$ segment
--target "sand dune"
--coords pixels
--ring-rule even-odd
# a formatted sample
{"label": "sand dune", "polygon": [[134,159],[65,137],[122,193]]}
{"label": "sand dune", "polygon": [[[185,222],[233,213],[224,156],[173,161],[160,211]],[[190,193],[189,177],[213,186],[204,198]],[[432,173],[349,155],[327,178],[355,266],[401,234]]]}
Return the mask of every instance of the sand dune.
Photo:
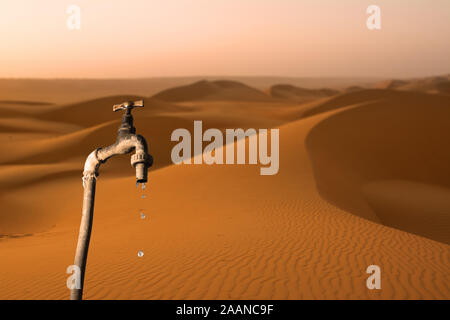
{"label": "sand dune", "polygon": [[67,161],[66,162],[47,164],[23,165],[4,165],[0,166],[0,190],[13,189],[11,188],[19,187],[33,183],[47,177],[48,180],[48,176],[70,171],[76,171],[80,173],[79,163]]}
{"label": "sand dune", "polygon": [[[207,82],[194,85],[194,91],[176,88],[160,97],[147,98],[145,109],[134,111],[137,131],[146,137],[155,162],[146,191],[135,188],[134,172],[127,156],[111,159],[103,166],[98,180],[93,234],[87,269],[85,299],[430,299],[449,299],[449,263],[449,153],[444,142],[448,140],[450,96],[388,89],[366,89],[320,98],[300,105],[295,101],[269,99],[251,100],[263,93],[238,83]],[[65,270],[73,261],[80,219],[82,197],[81,174],[84,159],[93,148],[113,144],[121,114],[112,112],[112,104],[143,97],[139,95],[124,95],[104,87],[109,93],[100,98],[94,89],[81,98],[79,103],[58,103],[33,112],[0,119],[0,132],[17,138],[0,140],[4,152],[0,154],[0,258],[0,299],[68,299]],[[273,176],[260,176],[258,165],[172,165],[169,152],[175,143],[170,141],[170,133],[177,128],[192,130],[194,120],[202,120],[204,128],[259,128],[278,127],[280,131],[280,172]],[[382,268],[382,291],[371,291],[366,288],[366,267],[376,263]],[[144,250],[143,258],[137,258],[137,250]],[[139,219],[142,211],[148,216],[145,220]]]}
{"label": "sand dune", "polygon": [[[369,205],[375,201],[367,202],[362,189],[365,185],[382,180],[406,180],[412,183],[422,183],[450,188],[450,172],[447,165],[450,160],[450,150],[442,146],[442,142],[450,138],[448,128],[450,124],[450,97],[415,93],[402,93],[387,91],[379,99],[340,112],[318,124],[309,134],[307,144],[320,193],[333,204],[369,219],[389,224],[390,219],[381,218],[376,214],[383,206],[379,204],[375,213]],[[441,216],[425,210],[425,206],[420,206],[422,215],[430,224],[420,223],[414,228],[406,227],[412,222],[406,217],[396,220],[395,226],[416,233],[430,236],[438,240],[448,242],[448,233],[445,237],[438,229],[436,234],[428,231],[432,224],[436,226]],[[426,203],[429,192],[424,192],[422,201]]]}
{"label": "sand dune", "polygon": [[138,96],[146,96],[171,87],[186,84],[196,80],[196,78],[186,77],[188,78],[170,78],[126,79],[0,79],[0,97],[4,100],[46,101],[58,104],[64,104],[77,102],[83,99],[90,100],[115,95],[121,95],[126,94]]}
{"label": "sand dune", "polygon": [[[314,189],[315,182],[303,143],[310,130],[318,123],[327,118],[325,114],[294,122],[280,128],[282,169],[278,176],[260,177],[256,166],[170,166],[152,173],[147,200],[139,199],[140,191],[135,189],[133,177],[99,180],[94,235],[89,260],[86,290],[86,299],[157,299],[165,298],[194,299],[230,299],[367,298],[445,298],[447,293],[449,246],[374,223],[347,213],[327,204]],[[16,297],[54,299],[67,297],[64,269],[73,259],[79,214],[81,193],[80,181],[72,179],[64,182],[64,194],[71,194],[74,200],[63,203],[57,200],[46,215],[52,216],[56,225],[51,231],[17,239],[7,239],[0,243],[1,256],[7,256],[10,263],[2,266],[0,297],[10,299]],[[365,288],[365,267],[375,262],[385,269],[382,292],[371,292]],[[51,182],[39,194],[45,197],[61,187],[61,183]],[[30,250],[13,251],[14,246],[39,246],[39,258]],[[24,195],[21,191],[8,196],[11,202]],[[140,209],[147,212],[148,220],[139,220]],[[137,259],[136,252],[142,249],[146,253],[142,259]],[[33,268],[17,268],[29,265],[33,260]]]}
{"label": "sand dune", "polygon": [[428,183],[427,184],[408,180],[384,180],[378,181],[376,180],[366,184],[362,188],[362,193],[367,200],[370,206],[383,223],[383,224],[391,226],[417,234],[449,244],[450,242],[450,235],[447,228],[450,224],[450,217],[447,212],[450,212],[450,188]]}
{"label": "sand dune", "polygon": [[70,124],[63,122],[44,121],[33,118],[25,117],[27,118],[0,118],[0,132],[35,132],[60,133],[60,134],[72,132],[82,128],[78,125]]}
{"label": "sand dune", "polygon": [[[0,154],[0,163],[9,165],[18,164],[34,164],[58,162],[75,159],[79,165],[80,171],[87,155],[96,148],[109,145],[115,142],[116,133],[121,121],[121,114],[99,108],[92,112],[92,122],[104,118],[110,118],[109,113],[115,115],[115,120],[72,131],[74,125],[65,125],[66,133],[55,136],[30,138],[23,140],[18,145],[16,140],[6,140],[1,145],[10,152]],[[271,127],[284,121],[254,117],[249,119],[249,112],[235,112],[233,116],[228,115],[231,107],[225,103],[214,104],[211,111],[210,105],[200,106],[197,110],[187,106],[179,106],[180,113],[175,111],[152,115],[153,111],[136,110],[135,124],[139,133],[149,138],[149,146],[151,153],[159,155],[155,160],[154,169],[160,168],[171,164],[170,152],[172,146],[169,142],[172,131],[178,128],[186,128],[193,133],[193,120],[202,119],[204,129],[213,128],[220,128],[223,132],[226,128],[236,125],[245,128],[253,126],[257,128]],[[103,170],[107,172],[118,174],[129,174],[131,169],[129,161],[110,161]],[[35,126],[43,130],[48,122],[33,119],[29,119],[23,122],[18,121],[18,125],[31,124],[29,130]],[[69,122],[72,109],[68,107],[68,113],[63,113],[64,109],[58,110],[59,119]],[[266,112],[273,112],[279,105],[265,106]],[[64,123],[55,123],[56,125],[64,127]],[[13,120],[9,125],[15,125]],[[109,115],[102,117],[105,112]],[[258,110],[253,110],[256,115]]]}
{"label": "sand dune", "polygon": [[319,98],[333,96],[340,92],[332,89],[325,88],[319,89],[309,89],[297,87],[291,85],[283,84],[278,84],[280,85],[275,85],[270,88],[269,92],[272,97],[276,98],[289,100],[299,102],[303,102],[313,100]]}
{"label": "sand dune", "polygon": [[[98,124],[108,121],[117,120],[119,114],[112,112],[112,106],[118,101],[124,102],[125,101],[133,101],[143,99],[139,96],[125,95],[121,95],[117,96],[113,96],[70,104],[57,106],[51,110],[38,114],[39,118],[51,121],[61,121],[71,123],[75,123],[84,126],[90,126]],[[97,117],[100,113],[102,116],[101,120]]]}
{"label": "sand dune", "polygon": [[445,104],[448,100],[448,97],[440,95],[432,95],[419,92],[409,92],[392,90],[376,89],[365,89],[357,91],[343,93],[336,96],[316,100],[297,107],[296,109],[292,109],[289,116],[297,119],[303,117],[307,117],[321,113],[334,110],[353,105],[362,104],[369,102],[379,101],[382,103],[385,101],[392,104],[404,105],[412,101],[412,102],[416,100],[424,104],[428,103],[432,104],[436,103],[442,105],[443,100]]}
{"label": "sand dune", "polygon": [[0,105],[13,106],[48,106],[53,104],[54,103],[46,102],[34,101],[14,100],[0,100]]}
{"label": "sand dune", "polygon": [[406,90],[412,90],[433,93],[450,94],[450,77],[434,77],[430,78],[422,79],[411,81],[407,84],[401,87],[401,89]]}
{"label": "sand dune", "polygon": [[391,80],[383,81],[374,85],[375,88],[383,89],[387,89],[391,90],[400,88],[408,84],[409,82],[407,81],[395,79]]}
{"label": "sand dune", "polygon": [[345,88],[344,92],[351,92],[358,91],[366,89],[360,86],[351,86],[346,88]]}
{"label": "sand dune", "polygon": [[0,102],[0,112],[3,117],[20,117],[34,115],[47,110],[51,110],[53,108],[53,104],[44,102],[17,101],[8,101],[4,100]]}
{"label": "sand dune", "polygon": [[393,80],[385,81],[374,84],[375,88],[417,91],[431,93],[450,94],[450,75],[444,76],[439,76],[423,78],[418,79],[402,80]]}
{"label": "sand dune", "polygon": [[83,150],[95,149],[90,136],[95,134],[97,140],[106,140],[108,136],[111,141],[111,129],[118,126],[120,122],[116,120],[86,129],[67,134],[49,138],[23,141],[19,146],[16,142],[3,142],[3,147],[10,151],[0,155],[0,164],[42,163],[57,162],[65,159],[80,155],[79,149]]}
{"label": "sand dune", "polygon": [[218,101],[271,101],[271,98],[263,92],[236,81],[223,80],[209,81],[203,80],[189,85],[168,89],[156,94],[152,97],[160,100],[176,102],[183,101],[195,101],[199,100]]}
{"label": "sand dune", "polygon": [[0,100],[48,102],[58,104],[64,104],[110,96],[126,94],[140,96],[149,96],[170,88],[186,85],[202,80],[212,81],[217,79],[237,81],[256,88],[263,91],[275,83],[288,83],[297,86],[308,88],[327,87],[340,89],[353,85],[369,85],[380,81],[383,79],[367,77],[338,78],[334,77],[330,78],[281,77],[241,76],[217,76],[213,77],[203,76],[192,76],[190,77],[173,77],[129,79],[9,79],[0,79]]}
{"label": "sand dune", "polygon": [[118,101],[122,102],[129,101],[144,100],[145,108],[136,108],[135,113],[139,116],[144,117],[159,114],[179,112],[188,112],[194,110],[196,107],[185,107],[151,98],[145,98],[140,96],[122,95],[117,96],[113,96],[91,100],[70,104],[58,106],[51,110],[38,114],[37,117],[47,120],[54,121],[62,121],[75,124],[82,125],[86,127],[100,124],[103,122],[120,119],[123,112],[113,112],[112,107]]}

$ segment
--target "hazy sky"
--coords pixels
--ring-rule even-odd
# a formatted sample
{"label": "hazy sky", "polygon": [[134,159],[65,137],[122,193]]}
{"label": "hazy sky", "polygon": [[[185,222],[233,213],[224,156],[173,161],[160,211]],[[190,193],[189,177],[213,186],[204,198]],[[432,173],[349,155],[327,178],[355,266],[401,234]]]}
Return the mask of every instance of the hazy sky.
{"label": "hazy sky", "polygon": [[[294,76],[361,76],[408,77],[450,73],[450,0],[199,0],[0,0],[0,77],[138,77],[204,75],[271,75]],[[371,31],[366,28],[367,8],[371,3],[381,7],[381,30]],[[66,23],[69,16],[65,10],[73,3],[81,8],[81,30],[69,30]]]}

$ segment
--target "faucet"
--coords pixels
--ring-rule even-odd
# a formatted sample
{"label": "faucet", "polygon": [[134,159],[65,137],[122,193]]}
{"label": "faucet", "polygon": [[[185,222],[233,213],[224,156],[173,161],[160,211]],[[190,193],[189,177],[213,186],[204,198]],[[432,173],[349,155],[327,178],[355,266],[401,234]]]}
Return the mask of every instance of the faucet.
{"label": "faucet", "polygon": [[82,181],[84,190],[82,216],[76,252],[74,265],[80,269],[78,286],[71,289],[70,300],[82,300],[86,265],[91,232],[92,228],[96,180],[99,174],[100,165],[104,163],[113,156],[135,152],[131,157],[131,165],[136,169],[136,184],[147,182],[147,178],[148,168],[152,165],[153,161],[152,156],[148,154],[148,149],[146,141],[144,137],[136,134],[136,130],[133,123],[132,109],[136,107],[144,107],[144,103],[142,99],[141,101],[129,101],[113,106],[113,112],[125,110],[121,125],[118,130],[117,139],[115,143],[107,147],[97,149],[90,153],[85,162]]}

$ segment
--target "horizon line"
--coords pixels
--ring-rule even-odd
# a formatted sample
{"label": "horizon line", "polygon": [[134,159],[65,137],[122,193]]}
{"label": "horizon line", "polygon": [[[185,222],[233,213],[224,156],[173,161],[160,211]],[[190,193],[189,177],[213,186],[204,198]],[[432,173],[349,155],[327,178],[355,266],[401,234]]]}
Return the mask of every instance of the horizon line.
{"label": "horizon line", "polygon": [[113,81],[116,80],[143,80],[158,79],[191,78],[221,78],[219,77],[228,78],[280,78],[303,79],[412,79],[445,76],[449,76],[450,72],[447,73],[433,74],[414,76],[401,77],[389,75],[383,76],[364,76],[360,75],[350,76],[338,76],[334,75],[326,76],[307,76],[261,75],[199,75],[169,76],[154,76],[132,77],[60,77],[4,77],[0,76],[0,80],[104,80],[102,81],[109,80]]}

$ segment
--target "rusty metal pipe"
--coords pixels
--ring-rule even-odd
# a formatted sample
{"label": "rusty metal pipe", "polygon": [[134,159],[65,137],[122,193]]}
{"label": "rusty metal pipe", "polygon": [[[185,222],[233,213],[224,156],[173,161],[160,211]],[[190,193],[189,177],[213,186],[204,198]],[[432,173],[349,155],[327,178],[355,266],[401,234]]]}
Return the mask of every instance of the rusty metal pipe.
{"label": "rusty metal pipe", "polygon": [[76,251],[74,264],[80,268],[81,274],[80,288],[71,289],[70,300],[82,300],[84,283],[90,237],[92,229],[96,183],[100,166],[113,156],[135,152],[131,157],[131,165],[136,169],[136,183],[147,183],[147,172],[153,161],[151,155],[148,154],[148,148],[145,138],[140,135],[135,134],[135,129],[133,125],[133,118],[130,111],[135,107],[139,106],[143,107],[143,101],[129,102],[114,106],[113,111],[126,110],[119,129],[116,142],[112,145],[104,148],[99,148],[90,153],[85,162],[82,181],[84,189],[82,216]]}

